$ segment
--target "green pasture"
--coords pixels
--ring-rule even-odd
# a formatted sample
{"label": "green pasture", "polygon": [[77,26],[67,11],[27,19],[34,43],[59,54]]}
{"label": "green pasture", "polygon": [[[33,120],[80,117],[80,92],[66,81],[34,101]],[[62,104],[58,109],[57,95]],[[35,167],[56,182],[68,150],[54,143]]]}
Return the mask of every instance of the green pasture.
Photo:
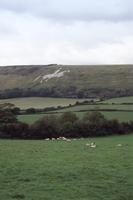
{"label": "green pasture", "polygon": [[[133,112],[117,111],[117,112],[112,111],[106,112],[107,111],[103,112],[102,112],[108,120],[109,119],[117,119],[122,122],[124,122],[133,121]],[[50,113],[48,114],[39,114],[23,115],[19,115],[18,118],[19,121],[24,122],[31,124],[43,117],[47,115],[50,115]],[[82,118],[86,112],[73,112],[80,118]],[[53,114],[55,115],[59,115],[63,113],[58,113],[60,112]],[[51,115],[53,115],[52,113]]]}
{"label": "green pasture", "polygon": [[[71,142],[59,141],[43,141],[4,140],[0,140],[0,200],[51,200],[51,199],[58,200],[133,200],[133,157],[133,135],[129,135],[127,136],[120,136],[101,138],[86,139],[72,140]],[[96,142],[97,147],[94,149],[89,148],[86,144],[92,142]],[[122,143],[121,147],[117,146]]]}
{"label": "green pasture", "polygon": [[30,98],[20,98],[6,99],[0,100],[1,105],[3,103],[11,103],[18,107],[22,108],[20,109],[25,109],[33,107],[34,108],[40,108],[53,107],[62,106],[66,106],[70,104],[74,104],[76,101],[80,101],[81,102],[85,100],[83,99],[79,99],[63,98],[53,98],[37,97],[30,97],[32,98],[28,97]]}
{"label": "green pasture", "polygon": [[57,111],[57,112],[61,112],[72,111],[72,112],[79,111],[96,110],[100,110],[98,109],[103,110],[122,110],[129,111],[127,110],[131,111],[132,110],[133,112],[133,105],[125,105],[117,104],[119,105],[115,104],[116,105],[108,104],[103,105],[105,104],[96,104],[98,105],[92,104],[88,104],[90,105],[79,105],[63,109]]}
{"label": "green pasture", "polygon": [[19,121],[24,122],[30,124],[31,124],[43,117],[47,115],[48,114],[31,114],[27,115],[19,115],[18,118]]}
{"label": "green pasture", "polygon": [[[118,111],[111,111],[107,112],[109,111],[100,112],[105,115],[104,116],[108,119],[116,119],[120,121],[121,122],[126,122],[133,121],[133,112]],[[74,112],[81,118],[84,116],[85,112]]]}
{"label": "green pasture", "polygon": [[130,96],[128,97],[113,98],[105,101],[103,102],[112,103],[133,103],[133,96]]}

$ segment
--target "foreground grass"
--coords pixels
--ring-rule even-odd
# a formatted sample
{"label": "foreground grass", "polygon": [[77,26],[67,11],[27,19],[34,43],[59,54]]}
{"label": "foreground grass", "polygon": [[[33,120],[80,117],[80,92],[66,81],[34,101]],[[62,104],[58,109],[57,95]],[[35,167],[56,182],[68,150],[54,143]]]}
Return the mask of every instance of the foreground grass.
{"label": "foreground grass", "polygon": [[[91,149],[86,146],[86,143],[90,142],[90,139],[84,139],[73,141],[69,143],[61,141],[22,141],[0,140],[0,196],[2,200],[17,200],[21,199],[30,200],[71,200],[69,199],[78,200],[129,200],[133,199],[133,167],[133,135],[125,136],[103,138],[91,139],[97,143],[97,149]],[[121,142],[122,147],[116,146]]]}

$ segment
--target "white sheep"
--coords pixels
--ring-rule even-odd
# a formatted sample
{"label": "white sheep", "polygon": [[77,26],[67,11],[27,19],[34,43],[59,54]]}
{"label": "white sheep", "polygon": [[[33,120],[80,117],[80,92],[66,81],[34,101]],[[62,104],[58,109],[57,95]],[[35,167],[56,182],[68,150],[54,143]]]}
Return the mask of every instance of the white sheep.
{"label": "white sheep", "polygon": [[123,145],[121,144],[116,145],[119,147],[120,147]]}
{"label": "white sheep", "polygon": [[95,144],[93,145],[89,146],[92,148],[96,148],[96,145]]}
{"label": "white sheep", "polygon": [[89,148],[96,148],[96,144],[93,142],[89,145],[87,145],[91,147]]}
{"label": "white sheep", "polygon": [[47,138],[44,140],[48,141],[51,139]]}
{"label": "white sheep", "polygon": [[88,144],[87,142],[86,146],[90,146],[89,142]]}
{"label": "white sheep", "polygon": [[70,139],[66,139],[67,142],[71,142],[71,140]]}

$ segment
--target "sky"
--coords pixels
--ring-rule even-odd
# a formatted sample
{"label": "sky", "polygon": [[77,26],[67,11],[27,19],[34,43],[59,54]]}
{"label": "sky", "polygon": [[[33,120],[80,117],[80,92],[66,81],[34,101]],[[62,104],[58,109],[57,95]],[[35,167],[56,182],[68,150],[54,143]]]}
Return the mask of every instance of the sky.
{"label": "sky", "polygon": [[0,65],[4,65],[43,64],[50,64],[54,63],[61,64],[133,64],[133,0],[0,0]]}

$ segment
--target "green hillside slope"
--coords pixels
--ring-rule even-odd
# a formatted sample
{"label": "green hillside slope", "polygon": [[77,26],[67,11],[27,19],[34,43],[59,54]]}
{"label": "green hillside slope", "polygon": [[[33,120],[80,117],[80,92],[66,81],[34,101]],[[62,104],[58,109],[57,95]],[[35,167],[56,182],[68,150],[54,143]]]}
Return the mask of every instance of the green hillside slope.
{"label": "green hillside slope", "polygon": [[77,97],[81,98],[100,97],[111,97],[128,96],[133,95],[133,65],[94,66],[82,66],[52,65],[43,66],[14,66],[0,67],[0,97],[3,98],[15,97],[34,96],[60,97]]}

